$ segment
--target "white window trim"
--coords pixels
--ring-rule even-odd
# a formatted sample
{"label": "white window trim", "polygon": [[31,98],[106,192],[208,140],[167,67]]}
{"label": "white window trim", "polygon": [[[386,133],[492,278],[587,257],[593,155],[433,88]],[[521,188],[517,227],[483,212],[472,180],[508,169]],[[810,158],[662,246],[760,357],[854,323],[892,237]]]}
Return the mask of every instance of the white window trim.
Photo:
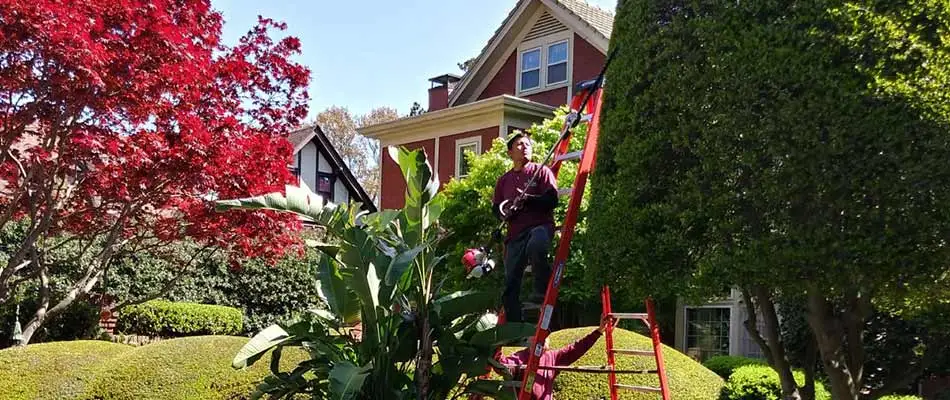
{"label": "white window trim", "polygon": [[[544,87],[543,74],[544,76],[543,70],[546,69],[543,46],[536,46],[536,47],[519,51],[518,62],[519,67],[518,78],[518,88],[519,92],[528,92],[537,90]],[[523,89],[521,85],[523,74],[526,72],[536,71],[537,69],[539,78],[538,86],[526,89]],[[526,53],[536,51],[539,53],[538,68],[524,69],[523,64],[523,58]]]}
{"label": "white window trim", "polygon": [[460,175],[461,169],[461,164],[463,159],[462,152],[463,147],[474,145],[476,154],[481,154],[481,136],[475,136],[455,140],[455,172],[454,177],[461,178],[468,175]]}
{"label": "white window trim", "polygon": [[[570,30],[559,33],[523,42],[517,47],[516,86],[516,96],[522,96],[531,95],[564,87],[568,87],[570,93],[570,83],[573,79],[574,41],[574,32]],[[547,84],[548,50],[548,46],[562,42],[567,42],[568,50],[566,80],[561,82]],[[539,87],[522,90],[522,55],[526,52],[534,50],[540,48],[541,54],[541,69],[539,75]]]}
{"label": "white window trim", "polygon": [[[568,52],[566,60],[557,62],[552,64],[549,58],[546,56],[545,76],[551,66],[563,63],[566,67],[570,64],[571,58],[570,49],[571,47],[568,39],[562,40],[546,44],[545,46],[545,52],[549,51],[552,46],[564,43],[567,45],[567,52]],[[570,79],[567,73],[567,67],[565,70],[565,79],[561,81],[549,83],[545,78],[544,84],[550,86],[554,86],[562,84],[566,84]]]}
{"label": "white window trim", "polygon": [[728,355],[735,355],[738,349],[737,322],[738,316],[735,306],[727,304],[709,304],[705,305],[685,305],[682,319],[683,329],[682,334],[683,352],[688,351],[688,309],[729,309],[729,344]]}

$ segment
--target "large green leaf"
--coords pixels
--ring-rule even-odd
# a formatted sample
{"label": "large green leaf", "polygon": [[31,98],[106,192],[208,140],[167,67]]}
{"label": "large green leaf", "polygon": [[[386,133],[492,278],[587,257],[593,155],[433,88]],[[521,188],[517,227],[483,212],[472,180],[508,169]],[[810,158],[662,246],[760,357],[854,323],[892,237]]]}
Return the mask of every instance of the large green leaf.
{"label": "large green leaf", "polygon": [[307,189],[290,185],[286,185],[284,193],[276,192],[258,196],[235,199],[217,200],[215,207],[217,211],[240,210],[253,210],[262,209],[295,213],[305,221],[324,226],[335,228],[346,221],[351,211],[345,204],[339,205],[324,201],[323,198]]}
{"label": "large green leaf", "polygon": [[472,290],[467,291],[457,291],[441,298],[435,301],[435,309],[442,321],[452,321],[459,317],[470,314],[475,314],[493,308],[495,301],[495,297],[491,292]]}
{"label": "large green leaf", "polygon": [[426,245],[421,245],[397,254],[392,260],[387,271],[385,278],[386,285],[392,286],[401,280],[406,271],[412,264],[416,257],[425,249]]}
{"label": "large green leaf", "polygon": [[284,329],[277,325],[272,325],[251,338],[238,352],[232,360],[232,367],[236,369],[241,369],[251,365],[265,355],[268,351],[276,346],[287,342],[295,338],[289,335]]}
{"label": "large green leaf", "polygon": [[497,400],[507,400],[516,398],[516,391],[519,386],[520,388],[521,381],[483,380],[477,380],[468,385],[465,392],[469,393],[486,395]]}
{"label": "large green leaf", "polygon": [[331,312],[335,314],[346,323],[352,323],[359,319],[359,300],[356,294],[347,287],[345,279],[339,268],[337,261],[328,257],[321,257],[318,266],[318,279],[320,284],[318,288],[318,295],[326,302],[329,307]]}
{"label": "large green leaf", "polygon": [[338,400],[354,399],[359,395],[366,378],[372,368],[368,365],[363,367],[359,367],[347,361],[343,361],[334,365],[329,374],[331,393],[331,399]]}
{"label": "large green leaf", "polygon": [[534,324],[509,322],[502,325],[498,326],[476,333],[472,338],[470,342],[472,345],[494,348],[501,346],[512,344],[522,339],[534,336],[536,327]]}

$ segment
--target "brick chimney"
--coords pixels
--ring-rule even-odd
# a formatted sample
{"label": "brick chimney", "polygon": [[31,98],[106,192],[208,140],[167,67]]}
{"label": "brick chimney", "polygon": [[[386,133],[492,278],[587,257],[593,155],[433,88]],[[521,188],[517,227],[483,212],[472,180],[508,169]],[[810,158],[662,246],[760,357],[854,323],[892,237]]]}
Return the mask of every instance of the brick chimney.
{"label": "brick chimney", "polygon": [[428,112],[430,112],[446,108],[448,107],[448,100],[451,93],[457,84],[462,79],[458,76],[453,74],[445,74],[428,79],[432,84],[428,91],[429,95]]}

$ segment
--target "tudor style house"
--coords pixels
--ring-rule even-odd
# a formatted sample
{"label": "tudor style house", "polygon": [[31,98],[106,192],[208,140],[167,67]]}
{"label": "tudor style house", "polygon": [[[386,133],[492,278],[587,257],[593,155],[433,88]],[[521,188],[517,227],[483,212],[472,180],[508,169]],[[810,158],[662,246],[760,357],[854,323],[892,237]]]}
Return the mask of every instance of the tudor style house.
{"label": "tudor style house", "polygon": [[333,203],[340,203],[359,202],[364,210],[371,212],[377,211],[374,201],[365,191],[327,137],[318,125],[306,125],[295,130],[288,135],[288,139],[294,147],[294,159],[290,168],[298,180],[299,185],[306,187],[326,200]]}
{"label": "tudor style house", "polygon": [[[442,185],[454,177],[466,176],[467,169],[462,154],[469,152],[481,153],[489,148],[493,140],[552,116],[554,109],[569,102],[576,84],[596,77],[604,63],[613,24],[613,14],[579,0],[519,0],[463,77],[447,74],[430,78],[428,109],[426,113],[359,129],[361,135],[381,140],[381,210],[403,207],[405,186],[399,168],[384,149],[390,146],[401,146],[411,149],[424,149],[430,161],[435,165]],[[736,291],[730,291],[723,299],[700,305],[678,304],[676,314],[676,338],[664,338],[682,352],[701,360],[725,354],[761,357],[759,349],[745,329],[746,309]]]}

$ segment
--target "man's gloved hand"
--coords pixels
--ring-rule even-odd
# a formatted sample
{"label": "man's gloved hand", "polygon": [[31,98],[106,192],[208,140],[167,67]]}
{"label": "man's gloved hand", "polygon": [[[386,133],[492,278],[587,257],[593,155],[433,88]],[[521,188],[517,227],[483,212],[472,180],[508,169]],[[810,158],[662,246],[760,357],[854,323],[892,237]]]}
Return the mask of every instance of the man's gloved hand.
{"label": "man's gloved hand", "polygon": [[514,200],[506,200],[502,202],[499,208],[503,219],[505,220],[509,220],[523,208],[523,200],[519,200],[522,198],[517,198]]}

